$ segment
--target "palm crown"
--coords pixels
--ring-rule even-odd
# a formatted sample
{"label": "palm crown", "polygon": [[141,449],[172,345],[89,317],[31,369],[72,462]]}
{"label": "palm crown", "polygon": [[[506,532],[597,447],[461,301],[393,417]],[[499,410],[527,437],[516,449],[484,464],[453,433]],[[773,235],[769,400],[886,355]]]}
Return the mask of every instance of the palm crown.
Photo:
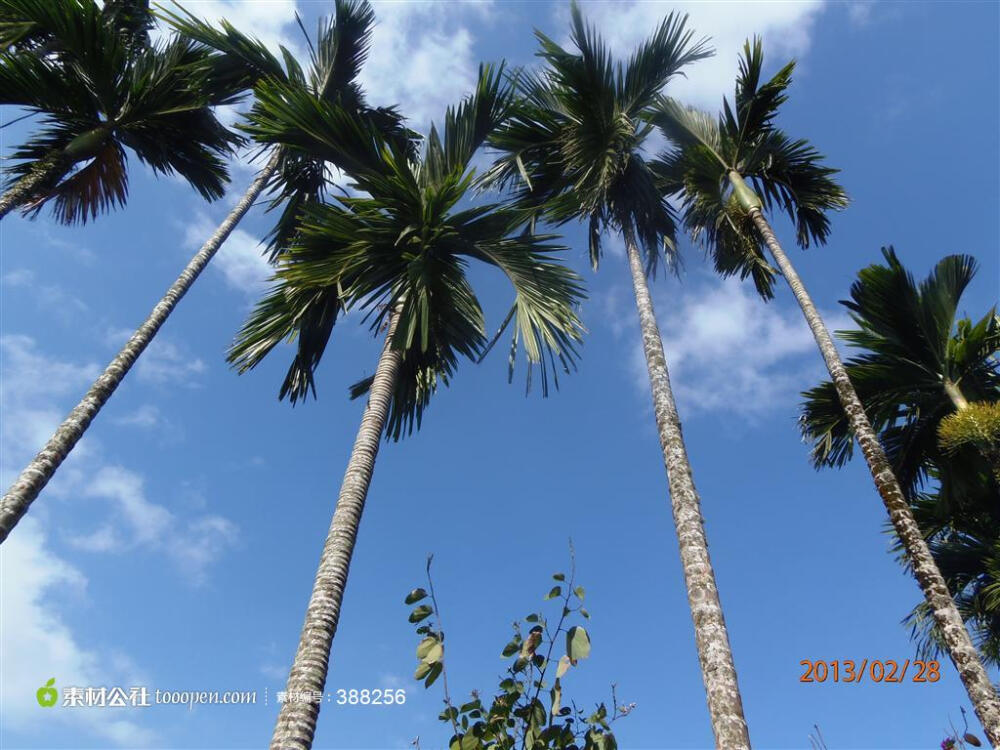
{"label": "palm crown", "polygon": [[179,38],[150,45],[146,31],[151,22],[146,2],[108,2],[101,9],[91,0],[72,0],[56,3],[33,0],[2,0],[0,7],[0,104],[11,104],[45,115],[44,126],[11,155],[18,163],[9,169],[14,181],[59,163],[46,183],[34,191],[25,207],[37,213],[44,204],[53,200],[56,217],[64,223],[82,222],[127,201],[128,182],[126,147],[157,173],[179,173],[206,199],[218,199],[229,177],[224,158],[241,139],[217,121],[210,106],[231,101],[231,93],[213,84],[205,53],[190,41]]}
{"label": "palm crown", "polygon": [[[938,443],[938,428],[942,420],[956,410],[948,388],[960,390],[961,398],[973,401],[1000,401],[1000,369],[994,357],[1000,346],[1000,320],[992,309],[977,322],[956,318],[959,299],[976,272],[976,261],[970,256],[954,255],[941,259],[927,279],[917,284],[898,259],[893,248],[883,250],[885,265],[875,264],[861,271],[850,291],[851,299],[843,302],[859,329],[837,332],[845,342],[866,352],[846,362],[850,377],[906,494],[913,499],[927,472],[961,459],[960,455],[945,461]],[[816,465],[842,465],[852,456],[853,436],[832,384],[828,382],[806,392],[801,422],[805,437],[813,443],[813,459]],[[960,497],[966,492],[948,492],[950,485],[965,476],[972,481],[973,466],[967,466],[968,471],[944,476],[946,496]]]}
{"label": "palm crown", "polygon": [[660,99],[653,120],[676,146],[653,163],[663,193],[679,195],[683,208],[684,225],[694,237],[704,243],[718,271],[726,276],[738,273],[743,278],[752,277],[759,294],[766,299],[772,298],[775,271],[765,259],[765,245],[730,182],[731,171],[750,181],[766,210],[783,209],[795,224],[797,243],[805,249],[813,242],[824,244],[831,228],[825,212],[847,206],[847,196],[832,177],[839,171],[822,165],[823,156],[805,140],[794,140],[773,125],[796,65],[790,61],[767,82],[761,83],[763,56],[761,39],[745,43],[732,107],[727,99],[718,119],[665,97]]}
{"label": "palm crown", "polygon": [[601,234],[608,229],[622,233],[627,242],[636,242],[646,251],[647,265],[654,269],[665,240],[671,248],[676,226],[641,150],[653,127],[647,122],[660,91],[685,65],[711,55],[704,40],[693,42],[693,32],[686,30],[686,17],[670,14],[624,64],[614,63],[604,42],[584,21],[575,1],[571,7],[571,38],[579,54],[567,52],[541,32],[535,31],[545,68],[539,73],[521,73],[517,83],[524,99],[504,126],[490,139],[490,145],[504,153],[484,178],[484,183],[514,187],[514,195],[526,216],[540,216],[557,224],[581,217],[589,221],[589,246],[591,262],[596,269],[601,255]]}
{"label": "palm crown", "polygon": [[[271,80],[260,83],[248,130],[261,142],[279,144],[341,165],[362,195],[338,197],[332,202],[306,207],[294,241],[279,257],[274,289],[261,301],[238,335],[229,358],[242,372],[255,366],[282,340],[295,340],[298,348],[279,395],[296,401],[315,389],[314,374],[339,315],[354,307],[365,310],[377,332],[392,313],[399,316],[392,347],[402,352],[402,365],[385,431],[395,439],[416,427],[438,381],[448,383],[460,356],[477,360],[488,345],[483,311],[465,273],[470,260],[478,260],[503,271],[514,288],[512,359],[519,344],[531,363],[540,365],[543,390],[557,358],[564,367],[571,365],[582,329],[573,307],[584,297],[577,276],[550,258],[559,248],[546,236],[516,233],[519,214],[508,206],[495,204],[463,208],[458,206],[473,184],[472,156],[513,105],[512,87],[502,82],[503,70],[484,66],[475,93],[446,114],[442,135],[432,126],[421,159],[414,159],[398,141],[389,141],[346,109],[308,94],[299,88]],[[371,381],[365,380],[354,387],[354,395],[364,393]]]}

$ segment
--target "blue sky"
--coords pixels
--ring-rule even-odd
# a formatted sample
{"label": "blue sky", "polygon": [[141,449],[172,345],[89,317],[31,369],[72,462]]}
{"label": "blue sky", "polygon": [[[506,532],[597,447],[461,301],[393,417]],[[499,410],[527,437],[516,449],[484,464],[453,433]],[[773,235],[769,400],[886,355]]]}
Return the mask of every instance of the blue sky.
{"label": "blue sky", "polygon": [[[319,399],[293,409],[275,397],[290,355],[281,350],[251,374],[237,377],[224,363],[224,350],[264,285],[258,243],[271,218],[256,208],[233,235],[0,553],[3,587],[0,593],[0,741],[6,747],[258,748],[269,736],[319,556],[362,406],[346,399],[347,385],[372,371],[378,347],[354,318],[338,329],[318,376]],[[548,400],[506,384],[506,357],[496,353],[480,367],[463,364],[452,386],[437,395],[418,436],[382,447],[354,559],[327,688],[406,688],[404,707],[323,707],[316,748],[405,748],[419,734],[422,748],[442,747],[449,733],[436,721],[441,695],[413,681],[415,639],[402,598],[422,580],[425,555],[435,553],[435,581],[447,626],[450,686],[456,695],[495,686],[511,621],[538,608],[552,572],[566,567],[569,536],[592,613],[593,656],[565,680],[565,692],[583,706],[608,698],[610,684],[637,709],[615,727],[623,748],[701,748],[712,743],[624,260],[611,243],[600,275],[590,273],[581,230],[565,229],[570,262],[586,279],[591,296],[582,314],[589,331],[580,368]],[[900,621],[920,594],[889,553],[884,511],[861,462],[839,471],[813,472],[796,428],[798,393],[822,377],[822,364],[787,288],[766,306],[744,284],[714,279],[698,251],[686,246],[683,279],[658,278],[654,294],[705,518],[752,738],[760,748],[803,747],[815,722],[832,748],[935,748],[967,699],[949,663],[937,684],[802,684],[801,659],[912,659],[914,650]],[[696,31],[712,37],[719,56],[692,69],[669,92],[713,110],[732,86],[737,51],[746,34],[762,33],[770,70],[794,55],[800,62],[781,125],[812,140],[838,168],[854,203],[834,220],[830,245],[792,255],[832,328],[847,322],[838,305],[857,272],[891,242],[917,276],[948,252],[971,253],[982,265],[961,309],[977,317],[997,301],[1000,272],[997,61],[1000,12],[996,3],[585,3],[617,51],[626,50],[672,8],[689,11]],[[10,217],[0,227],[3,437],[0,470],[5,487],[36,451],[245,188],[253,171],[236,164],[231,196],[208,206],[177,179],[157,179],[134,162],[129,207],[79,229]],[[419,129],[469,89],[479,60],[532,61],[532,26],[564,40],[568,8],[560,3],[377,3],[380,22],[364,82],[374,103],[398,103]],[[269,690],[270,706],[121,709],[41,709],[33,692],[52,676],[59,686],[145,685],[154,690]],[[330,3],[207,1],[189,7],[302,50],[293,15],[297,7],[310,29]],[[506,290],[492,276],[475,277],[493,324],[504,314]],[[31,130],[22,122],[0,131],[4,155]],[[791,245],[790,227],[778,220],[778,235]]]}

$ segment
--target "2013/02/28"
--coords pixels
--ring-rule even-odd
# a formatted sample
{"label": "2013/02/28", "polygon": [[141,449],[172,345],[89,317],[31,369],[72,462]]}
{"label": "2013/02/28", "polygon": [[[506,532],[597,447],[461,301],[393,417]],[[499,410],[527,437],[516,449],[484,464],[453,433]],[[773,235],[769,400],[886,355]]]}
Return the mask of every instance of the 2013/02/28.
{"label": "2013/02/28", "polygon": [[799,664],[805,667],[805,671],[800,677],[800,682],[826,682],[829,678],[834,682],[859,683],[868,678],[873,682],[903,683],[911,666],[917,671],[911,678],[914,683],[934,683],[940,679],[940,665],[938,661],[906,660],[902,664],[893,660],[873,660],[865,659],[859,664],[852,660],[835,660],[831,661],[813,660],[801,660]]}

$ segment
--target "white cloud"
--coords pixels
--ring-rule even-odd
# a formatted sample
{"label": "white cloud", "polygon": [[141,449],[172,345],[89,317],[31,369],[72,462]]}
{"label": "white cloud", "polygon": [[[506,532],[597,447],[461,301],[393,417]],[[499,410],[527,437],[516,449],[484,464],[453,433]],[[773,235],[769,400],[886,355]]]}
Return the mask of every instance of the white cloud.
{"label": "white cloud", "polygon": [[[191,387],[199,385],[199,376],[208,369],[203,360],[190,354],[186,347],[175,343],[160,332],[150,343],[138,359],[131,374],[144,383],[159,385],[173,384]],[[136,330],[125,328],[109,328],[104,337],[104,342],[107,346],[119,349],[125,345]]]}
{"label": "white cloud", "polygon": [[[230,287],[252,296],[257,296],[264,288],[273,271],[263,254],[264,249],[259,240],[243,229],[234,229],[211,262],[209,267],[216,269]],[[202,212],[198,214],[194,221],[187,224],[185,228],[185,245],[192,250],[197,250],[217,228],[208,215]]]}
{"label": "white cloud", "polygon": [[123,416],[119,417],[114,420],[116,424],[126,426],[131,426],[143,429],[150,429],[162,425],[165,421],[160,410],[155,405],[149,404],[144,404],[132,412]]}
{"label": "white cloud", "polygon": [[204,582],[206,570],[216,559],[236,542],[238,535],[237,525],[219,515],[204,515],[184,522],[163,506],[150,501],[147,497],[143,478],[139,474],[120,466],[102,466],[81,490],[82,496],[104,500],[110,507],[111,513],[107,520],[93,532],[69,538],[70,543],[76,548],[93,552],[123,552],[141,547],[165,553],[194,585]]}
{"label": "white cloud", "polygon": [[[683,413],[710,412],[733,413],[752,421],[778,409],[798,402],[801,391],[818,383],[825,373],[815,342],[797,306],[781,299],[765,304],[747,283],[732,278],[725,280],[698,281],[679,290],[675,286],[669,292],[654,289],[654,300],[675,396]],[[649,389],[645,358],[637,342],[630,364],[636,384],[644,393]],[[830,330],[846,327],[847,319],[840,311],[824,315]]]}
{"label": "white cloud", "polygon": [[290,669],[289,665],[284,666],[271,663],[265,663],[260,668],[260,672],[266,677],[272,680],[278,681],[283,685],[288,677]]}
{"label": "white cloud", "polygon": [[13,287],[24,287],[31,286],[35,280],[35,276],[34,272],[28,269],[15,269],[15,270],[5,273],[0,280],[4,284]]}
{"label": "white cloud", "polygon": [[[208,566],[235,543],[238,530],[233,523],[217,515],[204,513],[177,518],[167,508],[148,499],[143,476],[131,470],[105,462],[100,444],[87,437],[77,445],[44,492],[51,499],[70,497],[104,501],[107,512],[90,513],[95,527],[67,536],[71,545],[83,551],[119,553],[142,548],[166,555],[192,584],[202,583]],[[0,338],[3,374],[0,380],[0,408],[4,413],[0,425],[0,475],[5,487],[52,434],[69,409],[67,401],[76,399],[101,370],[95,365],[61,360],[39,352],[33,338],[8,334]],[[31,509],[31,515],[47,520],[47,502]],[[157,382],[167,367],[154,360]],[[168,363],[176,359],[176,350],[169,349]],[[150,411],[139,411],[141,420],[150,417]],[[20,525],[11,538],[21,533]],[[115,339],[128,334],[115,333]]]}
{"label": "white cloud", "polygon": [[127,719],[116,709],[66,711],[60,707],[42,709],[36,701],[36,690],[53,677],[57,688],[138,684],[128,661],[115,656],[105,657],[80,643],[54,604],[69,596],[78,598],[85,595],[87,580],[80,572],[52,553],[38,522],[30,517],[24,519],[0,550],[0,647],[4,660],[0,676],[0,692],[3,696],[5,726],[26,733],[34,731],[42,732],[53,723],[68,723],[85,732],[124,747],[149,746],[158,740],[154,733]]}
{"label": "white cloud", "polygon": [[3,366],[3,377],[0,381],[0,402],[7,408],[14,404],[75,393],[87,386],[98,376],[101,370],[96,363],[79,364],[56,360],[39,353],[33,339],[23,335],[7,334],[0,337],[0,354]]}
{"label": "white cloud", "polygon": [[[744,41],[755,33],[763,37],[766,71],[776,69],[790,58],[803,56],[809,50],[812,25],[824,6],[823,0],[798,0],[794,2],[749,2],[742,0],[707,2],[654,2],[588,2],[582,6],[585,18],[598,28],[614,53],[624,58],[655,29],[661,20],[672,11],[689,15],[688,28],[693,29],[696,38],[711,37],[710,44],[716,51],[715,56],[694,64],[685,70],[686,77],[677,77],[667,86],[667,93],[687,103],[714,112],[720,108],[723,94],[731,98],[738,69],[737,62]],[[559,29],[556,38],[568,43],[568,9],[560,4],[555,14]]]}
{"label": "white cloud", "polygon": [[871,22],[873,3],[871,0],[863,0],[859,2],[850,2],[846,4],[849,19],[854,26],[866,26]]}
{"label": "white cloud", "polygon": [[373,34],[370,56],[361,73],[360,80],[372,104],[384,106],[398,104],[402,113],[415,129],[422,130],[432,121],[441,122],[447,106],[456,103],[474,87],[479,61],[474,49],[474,35],[462,21],[470,17],[489,21],[490,4],[461,2],[377,2],[373,3],[378,21]]}
{"label": "white cloud", "polygon": [[[95,363],[81,364],[54,359],[39,352],[34,340],[26,335],[0,335],[0,409],[4,417],[0,420],[0,482],[6,487],[12,482],[21,468],[49,439],[69,411],[59,407],[70,398],[75,399],[82,395],[102,369]],[[91,455],[91,442],[84,438],[76,447],[74,453],[64,466],[69,474],[74,473],[78,459]],[[59,481],[52,489],[58,495],[62,485]]]}
{"label": "white cloud", "polygon": [[[106,651],[76,633],[59,606],[69,598],[85,598],[87,582],[83,574],[52,551],[44,529],[56,526],[48,509],[55,500],[71,497],[76,501],[107,501],[108,513],[86,509],[96,526],[90,533],[69,537],[70,546],[94,554],[144,549],[165,555],[190,583],[201,584],[209,565],[237,540],[237,526],[216,514],[201,514],[181,520],[148,498],[143,477],[123,467],[105,465],[100,444],[89,437],[79,443],[36,504],[0,548],[0,691],[5,729],[42,736],[54,724],[64,724],[78,734],[96,737],[100,744],[139,748],[163,742],[120,709],[82,710],[43,708],[36,701],[36,690],[53,677],[59,690],[69,687],[149,685],[125,654]],[[74,362],[45,355],[28,336],[6,335],[0,338],[3,376],[0,380],[0,471],[5,486],[46,440],[73,402],[101,370],[96,364]]]}
{"label": "white cloud", "polygon": [[[279,55],[279,45],[283,45],[301,59],[304,51],[300,44],[301,39],[295,19],[297,5],[295,0],[197,0],[197,2],[181,2],[182,6],[197,17],[214,25],[222,19],[226,19],[246,35],[259,40],[269,47],[274,54]],[[158,34],[164,34],[168,27],[162,21],[157,28]],[[175,10],[170,3],[163,3],[166,9]]]}
{"label": "white cloud", "polygon": [[239,535],[237,526],[226,518],[216,515],[207,515],[190,521],[165,541],[168,553],[181,570],[186,573],[193,583],[199,584],[204,582],[207,568],[237,542]]}
{"label": "white cloud", "polygon": [[163,507],[149,502],[144,495],[142,477],[119,466],[104,466],[96,474],[91,481],[83,490],[85,496],[109,499],[125,523],[130,528],[135,544],[157,542],[162,538],[173,522],[170,512]]}
{"label": "white cloud", "polygon": [[164,384],[171,383],[185,385],[196,385],[198,376],[206,371],[206,364],[199,358],[193,357],[178,345],[161,337],[157,337],[142,354],[136,366],[136,376],[140,380],[156,384]]}

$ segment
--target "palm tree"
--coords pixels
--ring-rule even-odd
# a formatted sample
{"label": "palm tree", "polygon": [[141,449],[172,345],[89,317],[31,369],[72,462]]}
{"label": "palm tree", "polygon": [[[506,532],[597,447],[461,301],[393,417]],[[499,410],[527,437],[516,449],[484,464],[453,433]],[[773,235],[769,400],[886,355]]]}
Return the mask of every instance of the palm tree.
{"label": "palm tree", "polygon": [[[242,198],[191,260],[144,321],[0,501],[0,543],[4,541],[61,464],[180,301],[261,193],[269,189],[274,196],[269,208],[285,207],[267,243],[272,256],[289,238],[301,207],[321,200],[324,190],[323,163],[277,147]],[[409,138],[393,109],[368,109],[356,79],[368,49],[374,16],[368,3],[338,0],[333,23],[321,24],[309,81],[288,50],[283,50],[284,66],[258,41],[250,39],[225,22],[220,32],[192,17],[171,16],[177,28],[199,48],[213,50],[206,63],[215,86],[229,92],[245,91],[263,77],[298,85],[330,101],[343,102],[383,130],[387,137]]]}
{"label": "palm tree", "polygon": [[487,183],[513,187],[523,214],[560,224],[576,219],[588,221],[590,259],[596,270],[601,258],[601,235],[607,231],[619,232],[625,243],[637,307],[656,420],[667,474],[688,599],[694,621],[696,642],[716,744],[727,749],[749,748],[749,738],[733,659],[707,543],[699,497],[694,484],[646,276],[656,268],[662,248],[672,252],[675,226],[670,208],[662,198],[641,148],[653,128],[647,122],[661,89],[686,65],[709,55],[705,41],[695,41],[684,17],[669,15],[624,65],[614,63],[601,38],[585,24],[577,4],[572,5],[571,39],[579,53],[568,52],[536,30],[545,67],[541,73],[523,75],[520,85],[525,100],[516,115],[490,142],[504,153],[487,175]]}
{"label": "palm tree", "polygon": [[340,314],[354,307],[366,310],[373,331],[385,336],[374,375],[358,383],[352,392],[369,396],[317,571],[299,645],[286,687],[291,699],[282,705],[272,739],[271,748],[310,748],[320,705],[294,699],[323,690],[352,554],[382,434],[397,439],[417,426],[438,382],[448,383],[461,356],[478,360],[487,345],[483,312],[465,273],[469,261],[477,260],[503,271],[515,290],[513,348],[523,346],[529,362],[541,366],[543,392],[549,382],[546,361],[572,365],[582,329],[573,307],[583,298],[578,277],[549,258],[558,249],[547,237],[515,233],[520,215],[504,205],[458,206],[474,184],[469,162],[489,133],[506,117],[514,99],[510,86],[502,83],[502,68],[481,67],[478,89],[458,107],[447,112],[442,136],[432,126],[421,161],[411,158],[399,144],[385,141],[346,110],[296,88],[270,81],[260,83],[249,129],[258,140],[325,158],[342,166],[365,197],[345,197],[305,208],[291,246],[279,256],[274,285],[239,332],[229,358],[242,373],[254,367],[282,340],[295,340],[298,347],[278,396],[295,402],[315,390],[314,374]]}
{"label": "palm tree", "polygon": [[[1000,367],[995,358],[1000,346],[1000,322],[993,308],[977,322],[956,318],[958,302],[977,271],[973,257],[955,254],[942,259],[919,286],[891,248],[883,249],[885,264],[874,264],[862,270],[845,305],[860,328],[837,332],[839,337],[864,353],[847,361],[846,369],[891,464],[964,620],[972,629],[985,660],[1000,664],[1000,599],[990,592],[1000,590],[1000,547],[997,540],[1000,527],[1000,479],[996,477],[995,455],[974,445],[955,447],[941,441],[942,428],[957,416],[987,406],[1000,407]],[[829,380],[806,392],[801,423],[805,438],[813,443],[813,460],[816,467],[844,465],[853,454],[853,430]],[[925,654],[945,643],[924,602],[908,618]],[[921,491],[930,478],[939,485],[932,494]]]}
{"label": "palm tree", "polygon": [[763,57],[760,39],[745,45],[736,87],[734,111],[726,100],[719,120],[664,98],[654,120],[677,146],[656,165],[664,193],[682,196],[685,223],[692,235],[704,241],[720,273],[752,277],[759,293],[766,299],[771,296],[775,270],[764,260],[764,247],[769,250],[801,308],[827,366],[837,394],[922,591],[947,642],[949,652],[991,741],[1000,743],[1000,703],[897,480],[822,319],[798,275],[775,236],[763,210],[783,209],[796,225],[796,240],[801,247],[826,241],[830,227],[826,211],[846,207],[848,197],[832,177],[838,171],[822,165],[823,156],[805,140],[794,141],[773,125],[791,80],[794,62],[783,67],[770,81],[761,84]]}
{"label": "palm tree", "polygon": [[146,32],[150,17],[147,3],[107,3],[102,10],[93,0],[69,0],[60,4],[35,0],[1,0],[0,19],[0,104],[22,106],[31,114],[45,114],[45,125],[11,155],[18,163],[8,169],[13,183],[0,198],[0,220],[15,207],[36,215],[51,200],[57,220],[67,224],[83,222],[126,202],[128,189],[127,149],[158,173],[182,175],[206,200],[221,198],[229,178],[224,159],[240,139],[218,122],[209,106],[226,102],[231,98],[212,85],[206,52],[179,36],[164,44],[150,44]]}

